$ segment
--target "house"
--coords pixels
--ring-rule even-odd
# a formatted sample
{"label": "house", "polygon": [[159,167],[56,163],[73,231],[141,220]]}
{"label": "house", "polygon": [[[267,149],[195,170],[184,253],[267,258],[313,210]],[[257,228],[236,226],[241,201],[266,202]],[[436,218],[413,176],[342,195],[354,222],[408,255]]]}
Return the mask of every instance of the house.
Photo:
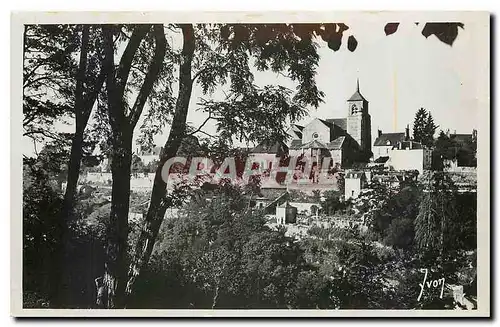
{"label": "house", "polygon": [[363,171],[351,171],[346,173],[345,178],[344,192],[344,196],[345,200],[352,199],[356,199],[360,194],[362,189],[364,189],[368,183],[366,173]]}
{"label": "house", "polygon": [[389,158],[389,151],[390,151],[401,142],[410,140],[409,130],[409,126],[406,126],[405,132],[397,133],[384,133],[380,130],[378,130],[378,136],[373,145],[373,157],[374,161],[381,157],[385,158]]}
{"label": "house", "polygon": [[144,165],[146,165],[155,160],[159,161],[161,152],[162,152],[163,148],[164,147],[158,146],[152,146],[154,147],[150,149],[140,148],[138,147],[135,152],[136,155],[140,158]]}
{"label": "house", "polygon": [[250,150],[249,156],[253,161],[259,165],[260,169],[271,169],[274,162],[285,156],[289,154],[289,148],[283,141],[269,142],[265,141],[257,146]]}
{"label": "house", "polygon": [[293,206],[287,201],[286,202],[276,207],[276,219],[278,224],[287,224],[296,223],[297,217],[297,208]]}
{"label": "house", "polygon": [[415,170],[422,174],[424,170],[428,170],[431,169],[432,161],[432,150],[424,148],[421,143],[408,140],[410,141],[400,141],[389,153],[389,157],[388,166],[397,171],[406,170]]}
{"label": "house", "polygon": [[373,148],[374,160],[370,164],[370,166],[382,166],[390,168],[394,170],[417,170],[421,175],[424,170],[431,169],[432,159],[432,152],[430,149],[426,149],[421,143],[413,141],[410,137],[410,132],[408,124],[404,133],[384,133],[380,130],[378,130],[378,136],[374,143]]}
{"label": "house", "polygon": [[445,160],[444,165],[448,171],[453,171],[470,170],[477,167],[477,130],[474,129],[471,134],[450,134],[448,131],[448,136],[451,141],[456,145],[454,148],[454,157],[450,159]]}

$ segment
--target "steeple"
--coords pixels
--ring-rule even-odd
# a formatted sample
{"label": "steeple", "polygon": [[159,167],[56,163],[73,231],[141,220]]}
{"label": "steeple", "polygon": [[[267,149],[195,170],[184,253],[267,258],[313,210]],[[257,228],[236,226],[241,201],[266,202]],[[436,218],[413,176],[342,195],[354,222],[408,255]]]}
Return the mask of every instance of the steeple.
{"label": "steeple", "polygon": [[357,78],[357,83],[356,92],[346,101],[366,101],[366,100],[361,94],[359,88],[359,78]]}

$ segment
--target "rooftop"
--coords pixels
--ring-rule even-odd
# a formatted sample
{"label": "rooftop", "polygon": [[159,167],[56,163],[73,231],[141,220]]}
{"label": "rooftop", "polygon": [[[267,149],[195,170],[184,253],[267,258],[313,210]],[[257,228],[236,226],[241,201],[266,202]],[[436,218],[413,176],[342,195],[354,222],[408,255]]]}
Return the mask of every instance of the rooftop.
{"label": "rooftop", "polygon": [[374,143],[374,146],[393,146],[397,145],[398,142],[401,142],[405,140],[405,134],[406,133],[403,132],[399,133],[381,133],[377,138]]}

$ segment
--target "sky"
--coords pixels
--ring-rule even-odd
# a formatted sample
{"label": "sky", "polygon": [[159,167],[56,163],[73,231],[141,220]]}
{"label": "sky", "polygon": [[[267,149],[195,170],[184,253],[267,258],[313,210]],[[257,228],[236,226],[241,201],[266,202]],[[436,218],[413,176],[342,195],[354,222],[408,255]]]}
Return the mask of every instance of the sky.
{"label": "sky", "polygon": [[[387,132],[403,132],[406,125],[412,125],[416,111],[422,107],[430,111],[439,129],[460,133],[470,133],[478,127],[478,112],[480,105],[477,89],[477,67],[480,60],[484,60],[484,54],[478,53],[475,43],[480,26],[470,24],[459,30],[459,34],[452,47],[441,42],[433,35],[426,39],[421,33],[424,24],[401,24],[395,34],[386,36],[384,32],[384,23],[361,24],[351,24],[349,29],[345,32],[341,49],[336,52],[328,48],[324,42],[320,41],[320,59],[316,80],[318,86],[325,94],[324,102],[316,109],[310,109],[306,118],[298,124],[306,124],[315,117],[327,119],[346,117],[347,113],[346,100],[356,91],[356,81],[359,77],[360,92],[369,102],[369,112],[371,116],[372,140],[376,139],[377,129]],[[254,72],[257,85],[278,84],[294,89],[295,84],[289,80],[273,73]],[[204,121],[205,116],[194,110],[189,110],[188,120],[195,126]],[[358,41],[357,49],[351,53],[346,46],[346,41],[351,32]],[[201,94],[199,88],[195,88],[190,105],[195,106]],[[215,133],[215,124],[207,124],[204,129],[208,133]],[[159,136],[154,140],[161,144],[165,141],[165,136]]]}
{"label": "sky", "polygon": [[[361,94],[369,101],[369,114],[371,115],[372,141],[376,139],[378,128],[384,132],[403,132],[406,125],[412,125],[416,111],[422,107],[430,111],[439,129],[460,133],[469,133],[478,128],[478,110],[485,107],[478,88],[480,74],[477,68],[489,55],[478,51],[478,42],[484,42],[484,26],[474,22],[465,22],[465,29],[459,29],[459,34],[452,47],[441,42],[433,35],[426,39],[421,33],[424,24],[415,25],[409,22],[400,24],[397,32],[389,36],[384,33],[385,22],[378,20],[358,20],[348,23],[349,28],[344,34],[342,48],[336,52],[328,48],[322,40],[318,40],[320,60],[316,78],[317,85],[325,94],[324,102],[317,109],[309,108],[307,117],[298,123],[304,125],[316,117],[325,119],[347,117],[347,99],[355,92],[357,78],[359,81]],[[254,71],[256,85],[277,84],[294,89],[296,84],[288,79],[270,72],[260,72]],[[195,109],[202,95],[200,87],[194,86],[187,122],[198,127],[207,117]],[[357,38],[358,46],[353,53],[347,49],[347,37],[352,34]],[[157,145],[163,145],[167,138],[169,130],[168,126],[164,133],[156,136],[154,140]],[[208,122],[202,130],[213,135],[216,131],[214,122]],[[74,125],[59,125],[61,130],[72,132]],[[181,47],[178,39],[166,38],[176,47]],[[138,136],[142,118],[137,125],[134,138]],[[33,148],[32,142],[25,140],[24,144],[26,148]],[[222,98],[222,92],[215,91],[214,98]]]}

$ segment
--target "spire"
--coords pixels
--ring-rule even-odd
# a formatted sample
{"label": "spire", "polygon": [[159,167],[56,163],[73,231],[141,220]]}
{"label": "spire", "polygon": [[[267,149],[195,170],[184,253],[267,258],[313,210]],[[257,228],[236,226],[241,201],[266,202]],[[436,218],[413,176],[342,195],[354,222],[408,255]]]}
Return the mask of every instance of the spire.
{"label": "spire", "polygon": [[356,91],[351,97],[348,101],[357,101],[361,100],[366,101],[362,95],[361,94],[359,88],[359,78],[357,78],[357,84]]}

